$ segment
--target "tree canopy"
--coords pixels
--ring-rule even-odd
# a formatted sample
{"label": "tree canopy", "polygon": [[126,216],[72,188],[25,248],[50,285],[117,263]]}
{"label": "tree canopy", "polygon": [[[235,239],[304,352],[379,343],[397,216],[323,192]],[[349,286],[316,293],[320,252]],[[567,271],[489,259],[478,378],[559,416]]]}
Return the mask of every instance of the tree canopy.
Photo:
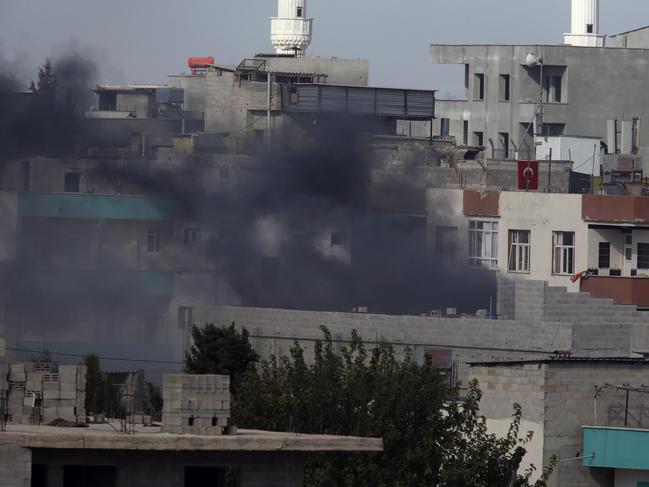
{"label": "tree canopy", "polygon": [[185,357],[185,372],[192,374],[215,374],[230,375],[233,388],[235,390],[240,377],[250,367],[257,363],[259,358],[249,342],[249,332],[244,328],[240,334],[235,327],[235,322],[228,326],[219,328],[213,324],[207,324],[201,328],[193,326],[192,331],[193,345]]}
{"label": "tree canopy", "polygon": [[[337,354],[329,330],[322,328],[324,339],[315,344],[313,362],[305,360],[305,352],[297,343],[291,348],[290,357],[275,358],[262,362],[259,370],[248,370],[240,381],[233,403],[233,417],[239,427],[306,433],[379,437],[384,439],[384,452],[378,455],[323,454],[310,456],[307,463],[305,485],[312,487],[355,486],[435,486],[462,487],[529,486],[533,468],[521,476],[516,475],[525,454],[525,444],[531,437],[520,438],[521,406],[513,405],[511,426],[507,437],[499,438],[487,432],[486,419],[479,414],[480,391],[477,383],[471,383],[465,398],[460,401],[430,361],[418,364],[409,351],[399,360],[390,344],[379,344],[369,352],[356,332],[350,343]],[[534,486],[545,487],[550,468]]]}

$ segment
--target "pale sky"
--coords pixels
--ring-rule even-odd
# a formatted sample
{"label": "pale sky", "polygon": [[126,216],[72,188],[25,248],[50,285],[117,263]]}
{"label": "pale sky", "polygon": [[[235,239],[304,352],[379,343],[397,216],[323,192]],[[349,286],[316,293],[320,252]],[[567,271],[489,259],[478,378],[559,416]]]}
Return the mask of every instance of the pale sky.
{"label": "pale sky", "polygon": [[[4,63],[27,77],[33,76],[34,68],[46,57],[68,50],[88,52],[100,65],[103,82],[165,82],[167,74],[185,72],[187,57],[213,55],[219,62],[232,64],[260,52],[271,52],[269,18],[276,13],[276,0],[118,0],[0,0],[0,58],[4,58]],[[431,89],[439,89],[441,95],[461,92],[462,69],[439,68],[430,64],[427,47],[432,43],[561,43],[563,33],[570,30],[570,0],[310,0],[307,14],[315,19],[313,41],[308,54],[329,57],[370,59],[370,85]],[[645,0],[601,0],[601,32],[607,34],[617,33],[649,24],[649,3]]]}

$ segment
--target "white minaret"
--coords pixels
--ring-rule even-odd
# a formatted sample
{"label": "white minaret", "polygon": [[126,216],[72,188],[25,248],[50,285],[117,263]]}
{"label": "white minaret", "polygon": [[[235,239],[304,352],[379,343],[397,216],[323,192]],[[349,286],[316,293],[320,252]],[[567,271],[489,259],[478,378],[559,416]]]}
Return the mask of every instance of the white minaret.
{"label": "white minaret", "polygon": [[572,0],[572,10],[571,33],[564,35],[564,43],[569,45],[587,47],[603,47],[605,43],[605,36],[599,34],[599,0]]}
{"label": "white minaret", "polygon": [[271,19],[271,41],[278,54],[294,54],[298,56],[303,56],[305,51],[311,42],[312,34],[312,26],[313,20],[307,17],[307,0],[278,0],[278,16]]}

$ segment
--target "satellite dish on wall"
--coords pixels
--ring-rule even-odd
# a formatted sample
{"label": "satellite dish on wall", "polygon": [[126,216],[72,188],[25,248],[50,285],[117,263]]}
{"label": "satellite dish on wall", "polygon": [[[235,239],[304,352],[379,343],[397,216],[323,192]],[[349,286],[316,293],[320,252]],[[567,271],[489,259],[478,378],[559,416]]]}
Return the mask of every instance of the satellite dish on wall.
{"label": "satellite dish on wall", "polygon": [[533,53],[529,53],[526,57],[526,65],[529,67],[535,66],[538,64],[538,60],[535,54]]}

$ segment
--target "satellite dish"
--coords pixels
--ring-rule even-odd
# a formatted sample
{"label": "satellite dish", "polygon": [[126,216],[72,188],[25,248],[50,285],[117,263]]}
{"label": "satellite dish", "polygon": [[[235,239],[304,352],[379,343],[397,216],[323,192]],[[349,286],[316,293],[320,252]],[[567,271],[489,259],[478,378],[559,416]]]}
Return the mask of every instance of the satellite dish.
{"label": "satellite dish", "polygon": [[527,66],[530,67],[537,65],[538,61],[536,55],[533,53],[529,53],[526,58],[526,62],[525,60]]}

